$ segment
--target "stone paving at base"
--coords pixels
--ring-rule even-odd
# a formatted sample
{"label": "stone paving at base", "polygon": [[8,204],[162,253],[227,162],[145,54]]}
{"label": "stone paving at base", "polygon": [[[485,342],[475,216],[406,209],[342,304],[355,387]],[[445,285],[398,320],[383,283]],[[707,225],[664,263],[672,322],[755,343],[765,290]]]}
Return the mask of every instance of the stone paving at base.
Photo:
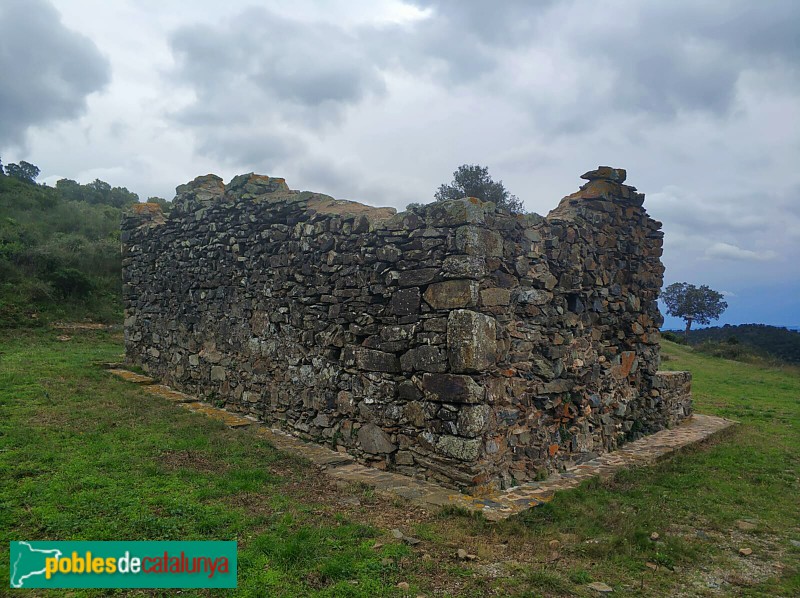
{"label": "stone paving at base", "polygon": [[381,493],[400,497],[427,508],[451,505],[482,513],[487,520],[498,521],[550,501],[556,492],[576,487],[583,482],[594,477],[606,479],[621,470],[655,463],[682,449],[704,441],[737,424],[737,422],[714,416],[695,414],[677,427],[658,432],[629,443],[617,450],[555,474],[540,482],[532,482],[508,489],[479,496],[463,494],[427,481],[362,465],[345,453],[341,453],[317,444],[304,441],[289,434],[259,422],[254,418],[233,413],[201,401],[194,397],[157,383],[154,379],[117,367],[112,367],[107,371],[124,380],[141,385],[144,391],[171,401],[182,407],[218,420],[232,428],[253,427],[256,434],[263,437],[279,450],[304,457],[319,467],[333,478],[346,482],[366,484]]}

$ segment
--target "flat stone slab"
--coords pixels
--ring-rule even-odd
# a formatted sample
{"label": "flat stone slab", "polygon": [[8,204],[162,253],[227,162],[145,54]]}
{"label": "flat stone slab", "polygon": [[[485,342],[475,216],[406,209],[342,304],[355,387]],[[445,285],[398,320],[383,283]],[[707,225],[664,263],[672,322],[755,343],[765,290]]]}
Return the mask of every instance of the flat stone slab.
{"label": "flat stone slab", "polygon": [[172,401],[183,407],[221,421],[232,428],[255,426],[255,433],[263,437],[278,449],[304,457],[331,476],[342,481],[367,484],[378,492],[401,497],[427,508],[451,505],[482,513],[487,520],[498,521],[550,501],[556,492],[573,488],[594,477],[609,478],[621,470],[655,463],[682,449],[704,441],[737,424],[731,420],[714,416],[695,414],[674,428],[661,431],[626,444],[620,449],[567,469],[544,480],[478,496],[463,494],[428,481],[361,465],[348,455],[295,437],[284,431],[200,401],[194,397],[155,383],[151,378],[120,369],[112,369],[108,372],[128,381],[146,385],[143,390]]}
{"label": "flat stone slab", "polygon": [[126,381],[145,385],[154,384],[155,380],[150,377],[119,368],[115,368],[107,370],[112,374]]}
{"label": "flat stone slab", "polygon": [[194,400],[191,402],[182,402],[178,405],[191,411],[203,414],[211,418],[222,422],[226,425],[233,428],[247,427],[254,423],[252,420],[229,412],[220,408],[214,407],[209,404]]}
{"label": "flat stone slab", "polygon": [[159,384],[152,384],[144,387],[145,392],[156,395],[177,403],[182,403],[197,402],[197,398],[175,390],[165,385]]}
{"label": "flat stone slab", "polygon": [[104,330],[113,328],[115,326],[110,324],[94,323],[68,322],[56,322],[51,324],[52,328],[64,330]]}

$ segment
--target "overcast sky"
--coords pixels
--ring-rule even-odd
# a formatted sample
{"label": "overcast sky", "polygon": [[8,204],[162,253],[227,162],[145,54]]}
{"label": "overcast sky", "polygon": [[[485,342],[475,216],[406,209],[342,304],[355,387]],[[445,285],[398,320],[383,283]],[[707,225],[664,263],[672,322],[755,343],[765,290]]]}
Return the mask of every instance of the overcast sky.
{"label": "overcast sky", "polygon": [[247,171],[285,177],[292,188],[320,191],[336,197],[401,208],[410,202],[427,202],[460,163],[481,163],[525,202],[526,209],[545,214],[581,183],[578,175],[601,164],[627,168],[629,182],[647,194],[645,208],[664,224],[666,280],[707,284],[726,293],[730,308],[719,322],[800,325],[800,3],[796,0],[641,1],[633,0],[380,1],[375,0],[264,2],[193,0],[0,0],[0,154],[4,163],[27,160],[41,167],[40,181],[52,184],[63,176],[84,183],[98,178],[146,196],[172,197],[176,186],[210,171],[226,178]]}

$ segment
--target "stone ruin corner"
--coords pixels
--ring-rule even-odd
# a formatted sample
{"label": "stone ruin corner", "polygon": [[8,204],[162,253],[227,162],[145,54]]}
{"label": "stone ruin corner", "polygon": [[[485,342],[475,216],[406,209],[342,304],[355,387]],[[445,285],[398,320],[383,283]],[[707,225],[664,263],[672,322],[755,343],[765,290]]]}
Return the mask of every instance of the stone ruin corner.
{"label": "stone ruin corner", "polygon": [[643,194],[625,183],[626,170],[602,166],[581,176],[586,182],[547,215],[515,215],[473,197],[431,204],[405,213],[290,189],[284,179],[253,174],[239,175],[227,184],[211,173],[179,187],[171,211],[165,216],[157,204],[138,204],[122,222],[126,358],[171,386],[348,454],[369,465],[427,479],[473,493],[518,485],[615,449],[626,442],[677,424],[692,414],[689,373],[659,371],[659,328],[663,321],[656,302],[663,280],[661,224],[646,215]]}

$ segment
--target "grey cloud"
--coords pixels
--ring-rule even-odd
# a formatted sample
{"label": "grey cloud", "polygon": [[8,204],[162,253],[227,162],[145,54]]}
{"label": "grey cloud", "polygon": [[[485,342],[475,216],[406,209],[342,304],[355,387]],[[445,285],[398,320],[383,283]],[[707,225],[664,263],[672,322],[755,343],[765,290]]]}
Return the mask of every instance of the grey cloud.
{"label": "grey cloud", "polygon": [[385,90],[382,74],[370,58],[368,50],[356,37],[338,26],[325,23],[308,23],[290,19],[259,8],[250,8],[220,24],[185,26],[173,33],[170,42],[177,64],[175,71],[177,81],[190,87],[195,92],[195,101],[172,115],[175,120],[191,127],[198,140],[197,150],[201,153],[251,168],[272,170],[275,166],[304,153],[303,133],[313,130],[317,132],[340,122],[348,108],[359,103],[371,94],[380,94]]}
{"label": "grey cloud", "polygon": [[[350,27],[291,19],[260,8],[250,8],[219,24],[183,26],[169,40],[177,63],[177,80],[193,89],[197,100],[174,115],[177,120],[194,128],[203,146],[213,142],[211,125],[258,123],[263,127],[285,122],[324,134],[325,129],[340,125],[350,109],[385,90],[384,73],[398,70],[444,87],[470,88],[485,94],[500,94],[511,104],[521,104],[540,134],[575,136],[596,129],[600,123],[624,114],[628,124],[618,134],[634,138],[644,125],[634,117],[670,119],[687,109],[721,115],[729,113],[742,70],[766,63],[782,72],[793,71],[797,42],[784,21],[791,20],[800,4],[788,2],[777,11],[758,10],[751,19],[749,3],[641,3],[619,0],[606,9],[586,0],[567,2],[514,0],[501,4],[476,0],[416,0],[413,4],[428,11],[428,17],[408,23]],[[553,62],[546,68],[525,73],[527,59]],[[515,72],[514,62],[522,60],[522,72]],[[781,32],[769,38],[772,24]]]}
{"label": "grey cloud", "polygon": [[791,240],[791,230],[800,228],[800,219],[783,209],[782,203],[792,190],[792,185],[769,192],[755,186],[735,192],[720,190],[713,193],[694,193],[678,187],[666,187],[662,192],[648,194],[645,205],[652,216],[663,222],[663,229],[666,233],[664,259],[668,272],[668,280],[681,280],[696,276],[700,271],[710,284],[724,285],[736,292],[742,291],[744,287],[785,275],[786,269],[800,258],[797,244]]}
{"label": "grey cloud", "polygon": [[411,3],[429,12],[429,16],[411,25],[390,26],[361,32],[362,36],[387,63],[413,73],[424,73],[449,85],[468,84],[493,71],[503,59],[503,51],[534,43],[541,18],[556,0],[506,0],[501,5],[483,0],[416,0]]}
{"label": "grey cloud", "polygon": [[700,110],[715,113],[727,112],[734,97],[738,71],[735,66],[725,62],[715,51],[674,46],[674,39],[650,39],[643,47],[636,48],[621,46],[617,55],[612,57],[621,75],[618,88],[611,98],[612,106],[641,110],[648,113],[674,117],[681,109]]}
{"label": "grey cloud", "polygon": [[754,202],[751,195],[736,197],[731,196],[701,197],[684,189],[676,187],[668,187],[664,192],[647,195],[648,208],[659,218],[686,231],[703,230],[706,234],[710,231],[740,235],[747,232],[763,233],[774,223],[777,209],[772,202]]}
{"label": "grey cloud", "polygon": [[800,39],[796,25],[800,19],[800,4],[793,0],[777,0],[766,5],[748,0],[736,0],[723,2],[709,3],[684,2],[671,11],[668,4],[653,4],[649,8],[653,10],[655,19],[668,18],[667,25],[684,26],[700,38],[716,40],[725,47],[730,56],[760,56],[778,59],[788,63],[795,63],[800,53]]}
{"label": "grey cloud", "polygon": [[787,213],[797,220],[800,225],[800,184],[795,184],[785,189],[783,193],[775,194],[775,204],[785,213]]}
{"label": "grey cloud", "polygon": [[289,168],[289,178],[287,178],[290,187],[303,190],[312,190],[324,193],[339,199],[344,199],[381,207],[394,207],[402,209],[408,202],[396,202],[396,185],[377,180],[359,171],[359,163],[348,159],[336,160],[330,157],[318,156],[310,153],[292,162]]}
{"label": "grey cloud", "polygon": [[307,23],[288,19],[261,8],[251,8],[220,25],[196,25],[183,27],[172,35],[171,46],[176,57],[178,80],[190,85],[197,94],[197,104],[182,114],[185,121],[199,121],[198,116],[222,110],[234,115],[237,108],[248,107],[263,115],[292,119],[300,122],[336,120],[347,105],[355,104],[371,93],[381,93],[385,86],[380,72],[369,57],[368,49],[360,44],[358,39],[342,28],[326,23]]}
{"label": "grey cloud", "polygon": [[705,252],[705,257],[711,259],[720,259],[738,261],[769,261],[777,258],[777,253],[771,250],[761,251],[756,251],[742,248],[728,243],[718,242],[707,248]]}
{"label": "grey cloud", "polygon": [[[512,45],[528,37],[535,27],[541,14],[554,4],[556,0],[506,0],[501,5],[493,1],[481,0],[416,0],[411,3],[423,9],[429,9],[433,12],[432,20],[446,23],[443,28],[447,28],[452,35],[458,32],[466,33],[484,42],[501,46]],[[458,38],[454,36],[449,40],[457,45]]]}
{"label": "grey cloud", "polygon": [[44,0],[4,0],[0,6],[0,71],[2,78],[0,85],[0,146],[23,145],[28,127],[76,118],[85,111],[87,95],[102,89],[110,80],[110,66],[92,41],[77,32],[67,29],[62,23],[58,12]]}
{"label": "grey cloud", "polygon": [[[587,0],[564,2],[511,2],[500,5],[486,1],[420,0],[414,3],[433,12],[431,16],[409,28],[397,28],[397,61],[412,66],[440,64],[432,72],[452,83],[471,83],[497,69],[496,77],[488,77],[487,88],[498,89],[503,77],[513,82],[518,74],[502,67],[527,53],[530,61],[554,59],[559,69],[520,83],[519,101],[526,103],[540,127],[551,133],[573,134],[592,124],[590,119],[619,112],[671,119],[686,110],[726,116],[733,107],[740,75],[749,68],[776,72],[779,78],[797,79],[800,44],[796,23],[800,22],[800,2],[786,0],[773,3],[768,8],[748,0],[703,3],[685,1],[645,3],[625,0],[602,4]],[[563,84],[562,79],[575,79],[559,96],[556,109],[550,89]]]}
{"label": "grey cloud", "polygon": [[593,11],[587,22],[578,23],[569,38],[574,41],[567,46],[579,68],[590,75],[598,65],[615,81],[607,97],[586,94],[587,108],[640,112],[662,118],[674,118],[681,110],[692,110],[727,116],[733,107],[741,74],[748,69],[774,70],[783,78],[797,76],[798,38],[796,24],[800,19],[800,3],[787,0],[767,7],[745,0],[733,2],[674,2],[662,3],[616,2],[616,10]]}
{"label": "grey cloud", "polygon": [[351,181],[355,178],[352,171],[352,165],[340,166],[335,165],[329,160],[323,160],[312,157],[307,157],[296,164],[294,169],[298,179],[297,183],[289,180],[290,184],[297,184],[299,188],[315,190],[334,195],[341,199],[342,190],[347,188]]}
{"label": "grey cloud", "polygon": [[263,173],[274,173],[279,166],[305,152],[305,145],[301,140],[286,132],[278,131],[243,130],[235,127],[223,126],[204,130],[197,149],[201,154],[215,158],[225,164],[244,166]]}

